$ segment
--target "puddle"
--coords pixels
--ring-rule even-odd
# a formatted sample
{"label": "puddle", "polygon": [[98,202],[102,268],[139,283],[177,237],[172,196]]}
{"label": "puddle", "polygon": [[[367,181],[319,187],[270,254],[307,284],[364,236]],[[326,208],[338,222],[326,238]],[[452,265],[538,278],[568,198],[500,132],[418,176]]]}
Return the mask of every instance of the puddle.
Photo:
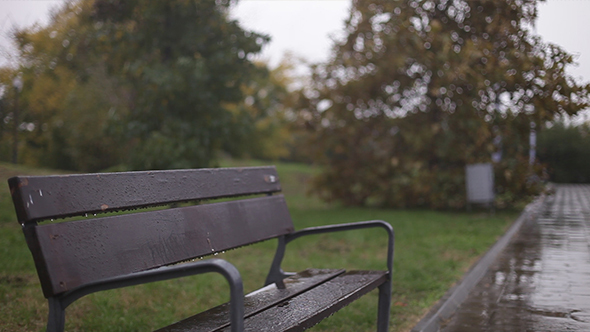
{"label": "puddle", "polygon": [[482,331],[590,331],[590,185],[557,185],[555,194],[547,199],[538,219],[525,222],[522,227],[505,250],[492,265],[489,270],[455,314],[440,331],[444,332],[465,331],[475,332]]}

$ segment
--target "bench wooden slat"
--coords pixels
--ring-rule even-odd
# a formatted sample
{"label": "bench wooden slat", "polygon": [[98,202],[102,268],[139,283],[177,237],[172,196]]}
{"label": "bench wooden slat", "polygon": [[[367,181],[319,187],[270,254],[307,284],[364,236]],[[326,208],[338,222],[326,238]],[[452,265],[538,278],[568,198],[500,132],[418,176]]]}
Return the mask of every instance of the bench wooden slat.
{"label": "bench wooden slat", "polygon": [[66,291],[87,283],[111,277],[149,269],[231,249],[286,234],[294,230],[283,195],[276,195],[241,200],[107,217],[52,224],[40,225],[35,228],[38,247],[43,254],[36,256],[37,268],[45,271],[47,278],[40,277],[46,297]]}
{"label": "bench wooden slat", "polygon": [[[245,331],[259,332],[282,331],[302,331],[315,325],[325,318],[387,281],[387,271],[350,271],[326,282],[306,292],[280,303],[273,307],[245,320]],[[231,331],[228,326],[218,331]]]}
{"label": "bench wooden slat", "polygon": [[277,192],[281,190],[275,167],[247,167],[245,168],[203,169],[183,170],[87,174],[55,176],[22,176],[9,179],[9,184],[19,222],[25,222],[118,210],[167,204],[177,202],[243,195]]}
{"label": "bench wooden slat", "polygon": [[[277,288],[274,283],[245,296],[244,303],[245,312],[244,317],[250,317],[268,308],[293,297],[306,291],[343,273],[345,270],[308,269],[284,280],[285,288],[281,289]],[[155,332],[185,332],[190,331],[209,332],[214,331],[229,325],[229,304],[226,303],[158,330]]]}

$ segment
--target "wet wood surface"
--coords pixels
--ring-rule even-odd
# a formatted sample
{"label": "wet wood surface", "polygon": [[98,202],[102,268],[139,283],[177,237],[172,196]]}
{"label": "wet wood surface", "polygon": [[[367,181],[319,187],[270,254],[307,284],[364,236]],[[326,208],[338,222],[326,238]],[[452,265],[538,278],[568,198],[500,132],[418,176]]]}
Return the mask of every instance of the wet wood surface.
{"label": "wet wood surface", "polygon": [[[339,275],[345,272],[343,270],[308,269],[284,280],[284,288],[279,288],[274,284],[269,285],[259,290],[246,295],[244,300],[245,318],[250,317],[306,291]],[[186,319],[162,329],[157,330],[156,332],[210,331],[215,331],[221,328],[229,326],[229,302]]]}
{"label": "wet wood surface", "polygon": [[120,210],[179,202],[197,200],[253,194],[273,193],[281,190],[275,167],[251,167],[249,168],[199,169],[191,170],[153,171],[47,176],[23,176],[9,179],[9,184],[19,221],[24,222]]}
{"label": "wet wood surface", "polygon": [[48,278],[41,281],[49,294],[56,294],[87,283],[111,277],[149,269],[215,253],[272,238],[292,232],[294,228],[283,195],[275,195],[241,200],[115,216],[110,217],[36,226],[36,236],[47,271]]}
{"label": "wet wood surface", "polygon": [[[325,318],[387,281],[387,271],[350,271],[326,282],[302,294],[280,303],[260,313],[245,320],[245,331],[259,332],[282,331],[302,331],[315,325]],[[230,327],[219,330],[225,332],[230,331]],[[188,331],[199,331],[197,329]]]}

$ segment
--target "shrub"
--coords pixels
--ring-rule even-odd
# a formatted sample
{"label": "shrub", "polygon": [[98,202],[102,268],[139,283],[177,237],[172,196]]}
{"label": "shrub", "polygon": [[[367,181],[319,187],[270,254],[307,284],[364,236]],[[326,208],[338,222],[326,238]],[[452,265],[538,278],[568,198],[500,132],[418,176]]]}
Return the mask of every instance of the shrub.
{"label": "shrub", "polygon": [[588,124],[577,126],[568,126],[562,123],[558,123],[552,127],[540,132],[538,143],[538,154],[539,160],[546,164],[551,181],[563,183],[590,183],[590,127]]}

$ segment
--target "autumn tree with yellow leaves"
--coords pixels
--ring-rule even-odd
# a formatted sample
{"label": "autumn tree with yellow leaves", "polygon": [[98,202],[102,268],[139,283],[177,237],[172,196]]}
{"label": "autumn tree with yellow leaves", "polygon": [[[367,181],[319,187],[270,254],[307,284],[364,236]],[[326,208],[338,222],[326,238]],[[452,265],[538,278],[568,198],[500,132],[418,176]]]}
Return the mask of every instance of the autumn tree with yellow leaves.
{"label": "autumn tree with yellow leaves", "polygon": [[545,43],[531,32],[536,17],[538,0],[510,0],[495,1],[477,0],[421,1],[354,0],[346,26],[346,37],[335,45],[331,61],[315,68],[312,86],[304,91],[308,103],[299,114],[313,137],[311,147],[315,149],[315,158],[323,163],[323,173],[315,180],[315,190],[326,199],[340,201],[349,205],[369,205],[405,207],[459,208],[465,206],[465,165],[473,163],[492,162],[492,153],[502,157],[494,164],[497,205],[506,206],[538,192],[541,167],[528,164],[529,136],[532,125],[538,130],[558,114],[572,115],[589,105],[590,85],[578,83],[564,71],[573,63],[572,55],[556,45]]}

